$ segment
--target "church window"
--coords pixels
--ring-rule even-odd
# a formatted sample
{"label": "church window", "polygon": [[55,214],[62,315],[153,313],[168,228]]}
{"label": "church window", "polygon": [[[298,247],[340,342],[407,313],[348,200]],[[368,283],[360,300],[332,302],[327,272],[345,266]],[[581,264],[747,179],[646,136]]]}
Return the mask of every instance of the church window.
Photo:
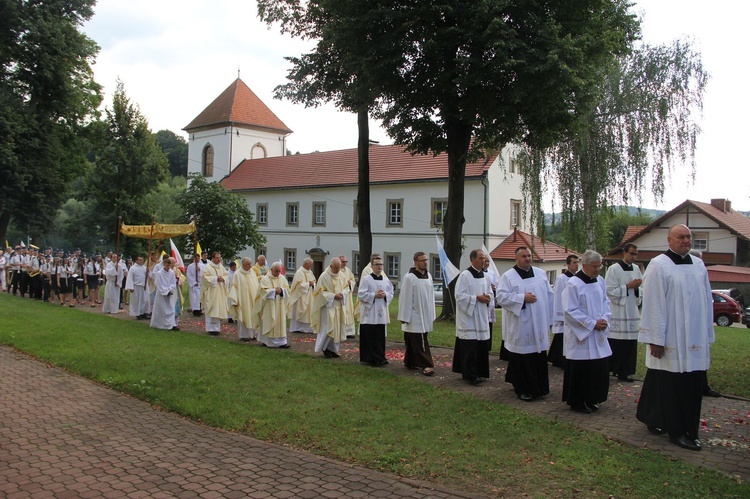
{"label": "church window", "polygon": [[386,227],[403,227],[403,199],[396,200],[392,199],[386,201],[387,205],[386,218]]}
{"label": "church window", "polygon": [[294,273],[296,269],[296,249],[285,248],[284,251],[285,258],[284,259],[284,263],[285,271]]}
{"label": "church window", "polygon": [[442,281],[443,277],[442,268],[440,263],[440,259],[438,255],[431,254],[430,256],[431,268],[430,272],[431,272],[434,282]]}
{"label": "church window", "polygon": [[706,232],[701,233],[695,232],[692,236],[692,249],[700,251],[708,251],[708,233]]}
{"label": "church window", "polygon": [[520,228],[521,220],[521,200],[515,200],[511,199],[510,225],[510,229]]}
{"label": "church window", "polygon": [[287,217],[286,226],[299,226],[299,203],[295,202],[296,203],[287,203]]}
{"label": "church window", "polygon": [[204,177],[212,177],[214,170],[214,150],[212,145],[208,144],[203,148],[202,159],[202,173]]}
{"label": "church window", "polygon": [[313,202],[313,226],[326,226],[326,202]]}
{"label": "church window", "polygon": [[447,198],[433,198],[431,205],[431,227],[442,227],[444,220],[445,213],[447,209]]}
{"label": "church window", "polygon": [[260,204],[260,203],[256,205],[256,220],[258,225],[265,226],[268,224],[268,204],[266,203]]}
{"label": "church window", "polygon": [[385,265],[385,271],[388,277],[398,279],[400,275],[400,253],[384,253]]}

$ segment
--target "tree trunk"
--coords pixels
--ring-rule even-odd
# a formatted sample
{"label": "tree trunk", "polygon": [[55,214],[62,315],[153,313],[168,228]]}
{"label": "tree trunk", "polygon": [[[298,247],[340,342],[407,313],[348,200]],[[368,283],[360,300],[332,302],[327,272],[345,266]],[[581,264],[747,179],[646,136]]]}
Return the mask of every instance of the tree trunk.
{"label": "tree trunk", "polygon": [[357,222],[359,242],[360,267],[360,271],[369,261],[372,250],[372,239],[370,205],[370,189],[369,176],[370,172],[369,157],[369,114],[367,106],[362,106],[358,111],[358,184],[357,207]]}
{"label": "tree trunk", "polygon": [[[462,228],[464,221],[464,195],[466,163],[471,140],[472,128],[464,123],[446,123],[446,129],[449,176],[448,185],[448,202],[443,224],[444,238],[444,249],[449,260],[460,269],[462,252]],[[454,316],[453,302],[447,287],[444,287],[444,295],[441,319],[450,318]]]}
{"label": "tree trunk", "polygon": [[581,173],[580,177],[582,197],[582,216],[585,248],[588,249],[596,250],[596,239],[595,232],[596,228],[595,213],[597,205],[595,188],[592,173],[585,161],[582,158],[579,162],[579,166]]}
{"label": "tree trunk", "polygon": [[11,217],[11,212],[5,208],[4,210],[0,211],[0,244],[4,244],[7,238],[7,231]]}

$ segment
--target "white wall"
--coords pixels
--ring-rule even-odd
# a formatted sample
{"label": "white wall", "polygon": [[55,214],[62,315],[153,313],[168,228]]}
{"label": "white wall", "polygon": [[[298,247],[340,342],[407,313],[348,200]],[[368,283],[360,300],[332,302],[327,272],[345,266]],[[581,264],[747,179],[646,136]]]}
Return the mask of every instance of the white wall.
{"label": "white wall", "polygon": [[717,223],[703,214],[691,213],[688,219],[684,213],[677,213],[646,234],[634,241],[640,250],[664,251],[668,248],[667,241],[667,234],[669,227],[675,224],[687,223],[693,234],[708,233],[708,247],[706,251],[718,253],[730,253],[735,254],[737,245],[736,238],[726,230],[718,227]]}
{"label": "white wall", "polygon": [[[207,181],[219,181],[227,175],[243,160],[258,152],[252,148],[259,143],[265,148],[265,157],[282,156],[285,152],[285,136],[277,133],[263,132],[243,127],[233,126],[227,126],[219,128],[190,133],[188,141],[188,173],[202,173],[202,156],[204,147],[210,143],[214,149],[214,173],[212,177],[207,177]],[[255,160],[264,156],[255,155]]]}
{"label": "white wall", "polygon": [[[273,261],[284,258],[284,249],[295,249],[297,265],[307,256],[306,251],[318,247],[327,252],[326,263],[332,258],[343,254],[352,259],[359,246],[357,227],[354,223],[356,188],[350,187],[253,192],[245,194],[251,212],[256,213],[258,204],[268,204],[268,224],[259,228],[268,240],[266,247],[268,258]],[[437,254],[435,235],[439,233],[439,228],[431,226],[433,198],[447,197],[447,182],[424,182],[407,184],[376,185],[371,187],[371,223],[373,238],[373,251],[383,254],[392,253],[400,256],[402,276],[411,266],[413,254],[419,250],[433,256]],[[459,267],[464,268],[469,265],[468,252],[474,248],[481,248],[483,235],[485,190],[480,181],[467,181],[465,188],[465,223],[463,228],[464,242],[467,249]],[[402,227],[386,227],[386,200],[403,200]],[[326,207],[326,227],[313,226],[313,202],[324,202]],[[287,202],[299,204],[299,222],[297,227],[287,227],[286,222]],[[256,258],[255,248],[246,248],[240,255]]]}

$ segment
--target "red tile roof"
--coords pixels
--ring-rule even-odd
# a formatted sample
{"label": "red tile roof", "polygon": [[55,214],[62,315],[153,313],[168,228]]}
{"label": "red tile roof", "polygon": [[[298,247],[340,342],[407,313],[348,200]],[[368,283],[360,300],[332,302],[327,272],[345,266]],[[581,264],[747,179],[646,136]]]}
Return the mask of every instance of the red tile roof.
{"label": "red tile roof", "polygon": [[717,222],[718,224],[732,233],[739,236],[743,239],[750,241],[750,218],[735,211],[730,209],[726,211],[720,209],[710,204],[696,201],[690,201],[691,203]]}
{"label": "red tile roof", "polygon": [[532,260],[539,263],[552,262],[564,262],[569,254],[576,254],[576,252],[565,248],[552,242],[547,241],[543,243],[541,238],[518,230],[510,235],[493,250],[490,253],[491,258],[499,260],[515,260],[515,250],[520,246],[526,246],[532,250]]}
{"label": "red tile roof", "polygon": [[[357,148],[334,151],[246,160],[242,161],[230,174],[221,181],[222,185],[229,190],[251,191],[270,189],[288,189],[306,187],[322,187],[356,185],[358,180],[358,163]],[[370,150],[370,183],[381,184],[436,180],[447,180],[448,170],[447,155],[412,155],[404,150],[403,146],[389,145],[371,145]],[[467,165],[465,178],[481,178],[497,156],[493,155],[485,159]]]}
{"label": "red tile roof", "polygon": [[629,241],[631,237],[638,233],[648,226],[628,226],[624,234],[619,246],[621,248]]}
{"label": "red tile roof", "polygon": [[709,277],[709,281],[714,282],[741,283],[750,283],[750,268],[725,265],[715,265],[707,268]]}
{"label": "red tile roof", "polygon": [[238,78],[207,107],[183,129],[189,132],[196,129],[226,124],[245,125],[258,128],[268,129],[286,134],[292,132],[252,91],[243,81]]}

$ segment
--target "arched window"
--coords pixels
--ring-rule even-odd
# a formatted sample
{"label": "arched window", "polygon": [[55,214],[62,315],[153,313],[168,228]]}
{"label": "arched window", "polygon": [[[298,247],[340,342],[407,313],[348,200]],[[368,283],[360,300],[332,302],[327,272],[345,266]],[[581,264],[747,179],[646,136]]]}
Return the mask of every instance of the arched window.
{"label": "arched window", "polygon": [[208,144],[203,148],[202,159],[202,173],[204,177],[212,177],[214,169],[214,151],[212,145]]}
{"label": "arched window", "polygon": [[262,143],[258,142],[252,147],[251,154],[251,159],[267,158],[267,151],[265,147]]}

